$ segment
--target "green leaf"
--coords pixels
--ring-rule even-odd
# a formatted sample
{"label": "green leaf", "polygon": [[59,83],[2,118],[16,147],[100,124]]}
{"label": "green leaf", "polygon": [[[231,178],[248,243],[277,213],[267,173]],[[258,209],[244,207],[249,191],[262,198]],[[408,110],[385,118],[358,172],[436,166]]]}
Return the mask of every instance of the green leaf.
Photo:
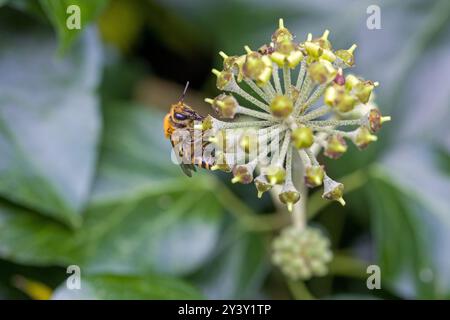
{"label": "green leaf", "polygon": [[201,287],[204,294],[210,299],[256,299],[261,298],[261,288],[269,270],[270,265],[267,258],[266,240],[261,234],[255,233],[245,233],[236,225],[230,226],[222,238],[221,245],[217,250],[214,259],[204,266],[200,272],[193,277],[196,284]]}
{"label": "green leaf", "polygon": [[[88,0],[39,0],[43,9],[55,28],[58,35],[60,52],[65,52],[72,44],[83,30],[86,30],[90,22],[92,22],[102,11],[108,2],[108,0],[94,0],[96,1]],[[68,11],[69,6],[74,5],[78,6],[80,14],[80,29],[69,29],[67,23],[68,21],[74,13]]]}
{"label": "green leaf", "polygon": [[[448,190],[450,190],[450,182],[444,172],[439,171],[434,154],[425,146],[410,145],[406,144],[397,148],[385,156],[382,163],[375,168],[374,173],[383,186],[377,193],[373,203],[377,208],[378,214],[374,217],[379,224],[378,233],[384,264],[388,263],[391,267],[386,269],[388,276],[403,277],[399,290],[411,297],[416,295],[420,297],[431,298],[441,298],[450,296],[450,280],[447,271],[450,267],[448,252],[450,223]],[[404,289],[408,287],[416,287],[417,294]],[[406,272],[399,270],[409,266],[410,271]],[[402,256],[408,256],[410,260],[406,262]],[[430,272],[432,277],[428,279]]]}
{"label": "green leaf", "polygon": [[202,297],[198,291],[190,285],[179,279],[155,275],[134,276],[126,275],[96,275],[84,276],[82,272],[81,277],[81,289],[77,290],[71,290],[66,287],[66,283],[63,283],[54,293],[52,299],[59,300],[71,300],[75,299],[90,300],[115,300],[174,299],[201,299]]}
{"label": "green leaf", "polygon": [[222,209],[213,194],[215,181],[211,176],[198,174],[190,179],[184,176],[178,167],[170,162],[170,142],[162,139],[162,115],[136,106],[118,105],[105,108],[105,131],[98,174],[94,188],[92,202],[86,212],[82,228],[71,231],[56,223],[9,205],[0,205],[0,256],[14,262],[37,265],[58,265],[77,264],[90,273],[97,272],[143,274],[151,271],[175,274],[188,273],[200,266],[215,249],[220,230]]}
{"label": "green leaf", "polygon": [[28,28],[15,28],[9,25],[0,29],[0,90],[0,194],[12,201],[40,211],[61,221],[73,225],[79,225],[81,221],[80,213],[86,202],[94,172],[97,153],[96,149],[100,128],[98,101],[94,91],[97,86],[100,68],[100,50],[96,36],[91,32],[86,33],[79,45],[63,59],[54,58],[55,42],[47,31],[34,26],[32,30]]}

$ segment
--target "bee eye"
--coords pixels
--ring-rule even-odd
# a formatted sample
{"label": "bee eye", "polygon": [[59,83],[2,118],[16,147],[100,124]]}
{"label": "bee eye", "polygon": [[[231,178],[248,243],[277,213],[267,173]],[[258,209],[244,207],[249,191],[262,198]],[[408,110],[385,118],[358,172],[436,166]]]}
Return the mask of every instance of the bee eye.
{"label": "bee eye", "polygon": [[186,120],[187,118],[187,116],[183,114],[179,113],[175,113],[174,115],[177,120]]}

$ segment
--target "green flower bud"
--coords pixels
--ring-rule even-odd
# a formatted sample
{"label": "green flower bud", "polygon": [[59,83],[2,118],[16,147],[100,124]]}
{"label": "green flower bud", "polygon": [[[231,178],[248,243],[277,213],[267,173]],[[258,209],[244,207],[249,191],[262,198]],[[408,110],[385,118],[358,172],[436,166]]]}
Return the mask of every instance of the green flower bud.
{"label": "green flower bud", "polygon": [[300,194],[297,190],[292,183],[286,183],[283,187],[279,195],[279,198],[282,203],[286,204],[289,212],[292,212],[293,206],[294,204],[300,200]]}
{"label": "green flower bud", "polygon": [[309,148],[314,142],[314,137],[312,129],[308,127],[298,127],[292,131],[291,139],[294,146],[298,149]]}
{"label": "green flower bud", "polygon": [[230,56],[226,55],[223,51],[220,51],[219,54],[223,59],[223,69],[229,71],[233,71],[236,65],[237,59],[240,57],[236,56]]}
{"label": "green flower bud", "polygon": [[258,192],[258,198],[261,198],[263,194],[263,193],[268,191],[273,187],[272,184],[270,184],[265,175],[260,175],[254,179],[254,181],[256,188]]}
{"label": "green flower bud", "polygon": [[315,43],[325,50],[332,50],[332,46],[330,41],[328,40],[329,32],[330,34],[329,30],[325,30],[323,34],[320,38],[316,38],[311,41],[314,43]]}
{"label": "green flower bud", "polygon": [[319,165],[314,165],[316,166],[310,166],[306,167],[305,171],[305,175],[304,179],[305,183],[306,186],[311,188],[319,186],[323,183],[324,176],[325,172],[324,171],[324,167]]}
{"label": "green flower bud", "polygon": [[271,101],[270,106],[271,113],[276,117],[281,118],[285,118],[290,115],[293,110],[293,102],[288,96],[282,95],[278,95],[280,96],[277,96]]}
{"label": "green flower bud", "polygon": [[245,76],[251,79],[255,80],[258,85],[265,85],[270,79],[272,75],[272,63],[269,57],[265,55],[261,55],[261,54],[257,52],[253,52],[246,46],[246,50],[250,52],[246,56],[246,58],[242,68],[242,71]]}
{"label": "green flower bud", "polygon": [[[303,45],[308,56],[312,58],[312,60],[316,60],[321,56],[323,52],[323,49],[319,44],[306,40]],[[309,38],[313,36],[308,35],[308,39]]]}
{"label": "green flower bud", "polygon": [[275,45],[284,41],[291,41],[293,40],[293,36],[288,29],[284,27],[284,23],[283,19],[279,19],[279,27],[273,34],[271,38],[272,41]]}
{"label": "green flower bud", "polygon": [[354,65],[354,57],[353,53],[357,46],[355,45],[357,44],[353,44],[348,50],[337,50],[335,53],[336,56],[343,61],[344,64],[350,67]]}
{"label": "green flower bud", "polygon": [[343,207],[345,204],[345,202],[343,198],[344,185],[335,181],[330,178],[325,174],[323,184],[324,182],[324,192],[322,196],[322,198],[329,200],[333,200],[338,201]]}
{"label": "green flower bud", "polygon": [[272,260],[274,264],[278,266],[287,277],[293,280],[307,280],[314,276],[323,276],[327,274],[328,270],[327,265],[332,259],[332,253],[330,249],[330,242],[322,233],[319,229],[308,227],[302,230],[292,226],[282,229],[281,234],[274,239],[273,246]]}
{"label": "green flower bud", "polygon": [[244,184],[248,184],[252,182],[253,181],[253,177],[254,165],[249,163],[249,164],[240,165],[236,165],[232,170],[233,174],[232,183],[236,183],[238,182]]}
{"label": "green flower bud", "polygon": [[329,136],[326,142],[326,147],[324,151],[324,155],[330,158],[335,159],[339,158],[344,153],[347,151],[347,144],[344,139],[341,135],[333,135]]}
{"label": "green flower bud", "polygon": [[377,136],[371,134],[369,129],[365,126],[361,126],[352,133],[352,140],[356,146],[360,149],[364,149],[365,148],[372,142],[377,141]]}
{"label": "green flower bud", "polygon": [[324,95],[324,101],[327,105],[335,107],[339,112],[348,112],[354,109],[358,102],[358,100],[347,91],[344,86],[334,83],[326,89]]}
{"label": "green flower bud", "polygon": [[286,173],[285,169],[281,166],[277,165],[271,165],[263,169],[262,172],[265,174],[268,180],[271,185],[280,184],[284,182],[285,181]]}
{"label": "green flower bud", "polygon": [[282,67],[286,64],[291,68],[295,68],[300,62],[303,58],[303,54],[295,45],[292,41],[284,41],[277,45],[276,49],[270,56],[272,60],[280,67]]}
{"label": "green flower bud", "polygon": [[337,71],[330,62],[326,60],[320,59],[320,60],[309,65],[308,70],[310,76],[312,80],[313,80],[317,83],[324,84],[334,80],[337,74]]}
{"label": "green flower bud", "polygon": [[232,72],[228,70],[220,71],[216,69],[212,69],[212,73],[216,75],[217,77],[216,85],[219,90],[227,90],[232,86],[234,81],[234,77]]}
{"label": "green flower bud", "polygon": [[213,99],[208,99],[210,98],[205,99],[205,102],[210,103],[212,106],[214,110],[218,115],[219,117],[224,118],[233,119],[235,116],[239,105],[236,99],[231,95],[224,94],[220,94],[220,95]]}
{"label": "green flower bud", "polygon": [[374,87],[378,85],[378,82],[373,82],[369,80],[365,81],[362,81],[356,84],[353,88],[355,92],[356,97],[363,103],[367,103],[374,88]]}
{"label": "green flower bud", "polygon": [[346,76],[345,81],[345,86],[347,90],[349,90],[353,89],[356,85],[360,83],[361,81],[359,78],[352,74],[350,74]]}

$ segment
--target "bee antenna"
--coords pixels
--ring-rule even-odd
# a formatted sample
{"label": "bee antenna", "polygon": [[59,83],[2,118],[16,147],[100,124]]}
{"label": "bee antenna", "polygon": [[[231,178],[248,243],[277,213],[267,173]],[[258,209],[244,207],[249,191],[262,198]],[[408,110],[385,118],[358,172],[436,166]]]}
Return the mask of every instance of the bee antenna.
{"label": "bee antenna", "polygon": [[183,102],[189,86],[189,81],[187,81],[187,82],[184,89],[181,97],[180,100],[181,101]]}

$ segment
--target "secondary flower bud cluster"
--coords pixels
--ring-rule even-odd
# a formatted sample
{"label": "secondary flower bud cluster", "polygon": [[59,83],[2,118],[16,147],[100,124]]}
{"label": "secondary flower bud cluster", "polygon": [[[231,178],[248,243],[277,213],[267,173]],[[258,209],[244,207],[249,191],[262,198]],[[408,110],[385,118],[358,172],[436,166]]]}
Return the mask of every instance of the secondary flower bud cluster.
{"label": "secondary flower bud cluster", "polygon": [[307,280],[314,276],[323,276],[327,274],[328,270],[327,264],[332,260],[332,253],[330,249],[330,241],[324,236],[320,230],[310,227],[300,230],[294,226],[290,226],[283,230],[279,236],[274,240],[272,258],[273,263],[279,267],[286,276],[293,280]]}

